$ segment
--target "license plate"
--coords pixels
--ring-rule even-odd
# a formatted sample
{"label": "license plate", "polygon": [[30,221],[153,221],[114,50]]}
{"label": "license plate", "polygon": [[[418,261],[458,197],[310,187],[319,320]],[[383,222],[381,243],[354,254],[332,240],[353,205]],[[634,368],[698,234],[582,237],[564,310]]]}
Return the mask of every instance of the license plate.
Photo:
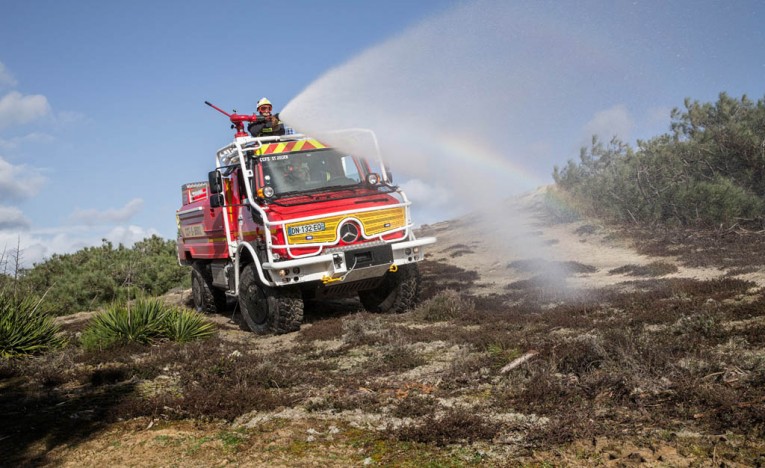
{"label": "license plate", "polygon": [[320,222],[311,224],[296,226],[292,226],[288,228],[288,235],[291,236],[321,231],[325,231],[325,223]]}

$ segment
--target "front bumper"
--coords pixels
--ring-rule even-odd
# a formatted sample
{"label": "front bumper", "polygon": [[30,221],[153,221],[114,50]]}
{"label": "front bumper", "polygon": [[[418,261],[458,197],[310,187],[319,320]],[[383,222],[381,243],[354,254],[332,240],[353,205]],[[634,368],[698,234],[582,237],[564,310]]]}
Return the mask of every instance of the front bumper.
{"label": "front bumper", "polygon": [[424,238],[383,245],[390,246],[390,253],[381,252],[378,246],[362,246],[350,250],[333,252],[311,257],[275,262],[267,262],[262,264],[263,272],[268,272],[276,285],[298,284],[314,281],[321,281],[325,283],[349,282],[382,276],[388,269],[394,269],[399,266],[424,260],[424,247],[436,243],[436,237],[424,237]]}

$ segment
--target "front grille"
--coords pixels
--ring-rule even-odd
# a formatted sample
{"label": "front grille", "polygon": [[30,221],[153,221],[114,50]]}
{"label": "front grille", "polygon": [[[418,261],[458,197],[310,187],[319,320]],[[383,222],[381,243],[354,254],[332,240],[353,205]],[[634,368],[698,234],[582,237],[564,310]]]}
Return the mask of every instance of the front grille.
{"label": "front grille", "polygon": [[[300,222],[285,224],[288,244],[293,245],[327,243],[335,243],[338,239],[338,227],[346,221],[351,219],[356,220],[361,224],[364,233],[367,237],[379,235],[404,227],[406,223],[406,211],[405,206],[385,209],[359,212],[344,215],[332,216]],[[290,231],[301,232],[300,234],[289,235]],[[307,226],[311,226],[311,232],[305,232]],[[321,225],[321,230],[316,229]]]}

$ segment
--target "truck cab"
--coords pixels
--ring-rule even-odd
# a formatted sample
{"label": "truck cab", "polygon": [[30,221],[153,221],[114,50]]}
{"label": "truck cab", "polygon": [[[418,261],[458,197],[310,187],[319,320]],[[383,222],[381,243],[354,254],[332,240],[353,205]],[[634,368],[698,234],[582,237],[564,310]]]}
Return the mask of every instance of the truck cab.
{"label": "truck cab", "polygon": [[237,297],[245,323],[251,330],[260,333],[284,333],[298,330],[303,319],[303,300],[357,294],[366,309],[373,312],[402,312],[415,304],[419,290],[418,262],[424,258],[424,247],[435,242],[435,237],[416,238],[410,214],[410,202],[402,190],[394,184],[381,158],[371,161],[326,145],[315,139],[300,134],[259,138],[239,136],[216,153],[216,168],[208,174],[208,181],[185,184],[182,189],[183,204],[176,214],[179,235],[177,243],[179,263],[192,266],[192,290],[196,309],[211,312],[225,308],[228,297]]}

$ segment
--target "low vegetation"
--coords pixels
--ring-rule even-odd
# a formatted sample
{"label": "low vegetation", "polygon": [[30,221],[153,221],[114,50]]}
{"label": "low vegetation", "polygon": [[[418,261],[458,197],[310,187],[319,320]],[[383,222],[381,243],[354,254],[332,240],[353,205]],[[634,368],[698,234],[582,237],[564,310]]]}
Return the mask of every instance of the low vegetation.
{"label": "low vegetation", "polygon": [[[417,309],[395,317],[357,312],[319,314],[296,335],[269,339],[235,331],[185,345],[153,338],[153,346],[122,343],[100,350],[84,351],[70,346],[39,359],[0,366],[5,396],[0,399],[2,422],[13,446],[14,462],[45,461],[29,458],[25,448],[40,440],[87,440],[88,434],[126,419],[167,428],[192,419],[198,427],[213,421],[227,422],[208,434],[233,431],[248,444],[234,444],[227,456],[243,462],[266,448],[264,440],[304,424],[318,429],[290,436],[291,457],[311,456],[332,435],[332,447],[349,447],[343,463],[361,463],[368,457],[397,465],[415,452],[429,453],[448,465],[484,464],[512,457],[530,462],[585,440],[654,441],[679,457],[669,464],[685,464],[715,450],[719,462],[743,463],[756,457],[765,433],[765,415],[760,404],[765,396],[765,299],[749,282],[731,278],[709,280],[636,278],[627,288],[539,293],[533,286],[490,297],[474,297],[440,287],[441,273],[460,274],[455,269],[433,261],[426,264],[425,286],[435,292]],[[581,449],[579,463],[587,464],[618,453],[595,445]],[[10,416],[21,400],[28,411],[22,422]],[[156,310],[135,305],[130,309],[156,318]],[[137,318],[131,327],[160,331]],[[120,322],[125,329],[125,317],[92,323]],[[205,460],[203,450],[188,460]]]}
{"label": "low vegetation", "polygon": [[38,354],[53,350],[62,346],[65,342],[59,332],[59,327],[54,323],[52,318],[41,306],[40,302],[28,297],[15,297],[10,291],[0,290],[0,358],[11,358],[34,354]]}
{"label": "low vegetation", "polygon": [[113,305],[94,316],[81,336],[81,343],[86,350],[102,350],[109,347],[134,343],[141,344],[149,344],[164,339],[180,342],[186,342],[209,337],[215,332],[214,325],[206,320],[199,313],[186,309],[168,306],[158,299],[139,300],[133,304],[128,303]]}
{"label": "low vegetation", "polygon": [[154,297],[165,293],[171,289],[188,283],[189,268],[178,266],[175,241],[162,239],[156,235],[138,242],[131,249],[122,245],[114,246],[111,242],[104,240],[101,246],[85,248],[71,254],[57,254],[27,270],[16,271],[14,275],[21,290],[32,292],[46,292],[45,299],[48,308],[54,315],[64,315],[87,310],[94,310],[114,302],[131,300],[140,297]]}
{"label": "low vegetation", "polygon": [[765,139],[765,99],[755,102],[744,96],[738,99],[722,93],[716,103],[703,103],[686,99],[683,110],[675,108],[672,112],[671,132],[645,141],[638,141],[636,149],[614,138],[607,145],[594,137],[590,148],[582,148],[579,162],[570,161],[562,170],[556,167],[553,176],[558,187],[566,192],[568,209],[550,204],[563,217],[572,217],[571,209],[612,221],[645,224],[661,224],[675,226],[746,226],[761,229],[765,215],[765,153],[762,146]]}

